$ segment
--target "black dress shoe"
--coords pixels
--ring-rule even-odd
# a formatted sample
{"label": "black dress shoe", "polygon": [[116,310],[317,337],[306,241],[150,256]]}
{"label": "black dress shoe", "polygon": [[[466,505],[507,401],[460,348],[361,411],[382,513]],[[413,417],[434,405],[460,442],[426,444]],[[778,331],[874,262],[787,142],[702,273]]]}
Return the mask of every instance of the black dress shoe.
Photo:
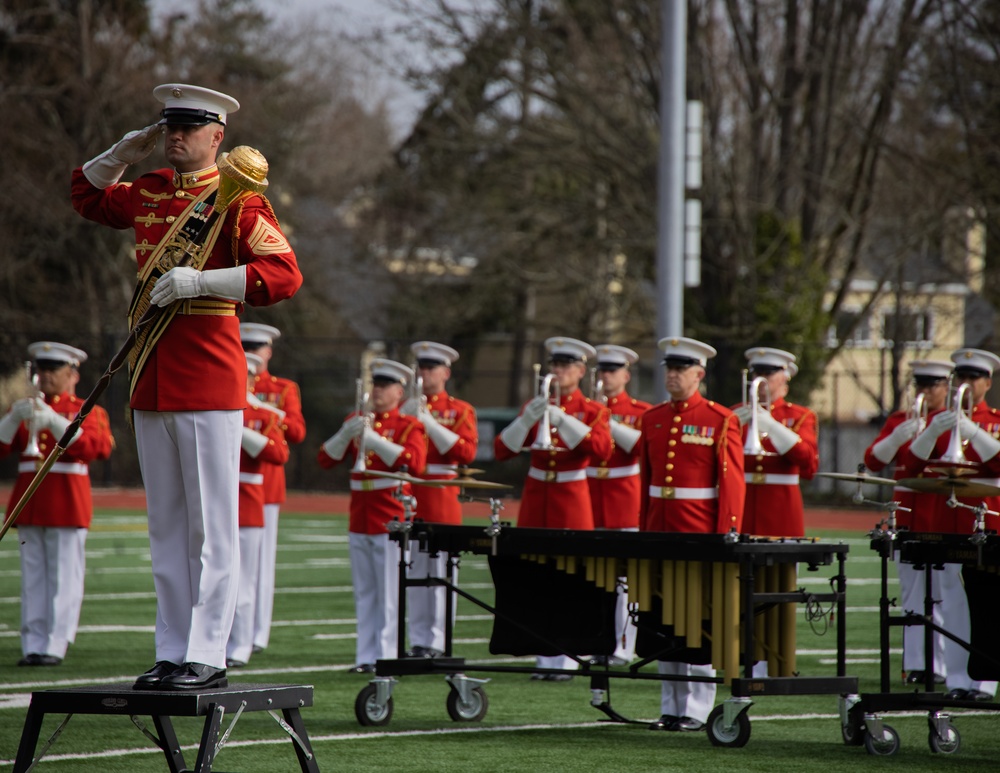
{"label": "black dress shoe", "polygon": [[[909,671],[905,680],[906,684],[925,684],[926,672],[922,670]],[[945,684],[945,677],[935,673],[933,676],[933,684]]]}
{"label": "black dress shoe", "polygon": [[350,673],[367,674],[371,674],[375,673],[375,667],[373,664],[369,664],[359,664],[347,670]]}
{"label": "black dress shoe", "polygon": [[252,654],[259,654],[259,653],[264,651],[264,647],[260,645],[254,644],[252,647]]}
{"label": "black dress shoe", "polygon": [[226,658],[226,668],[242,668],[246,666],[248,662],[236,659]]}
{"label": "black dress shoe", "polygon": [[569,681],[573,679],[573,674],[559,673],[561,674],[549,674],[547,680],[549,681],[558,682],[562,682]]}
{"label": "black dress shoe", "polygon": [[677,729],[676,724],[679,719],[679,717],[672,715],[665,714],[660,717],[660,719],[648,725],[650,730],[663,731],[676,731]]}
{"label": "black dress shoe", "polygon": [[17,666],[55,666],[61,664],[62,659],[58,657],[46,654],[34,653],[30,653],[18,661]]}
{"label": "black dress shoe", "polygon": [[967,689],[960,688],[952,689],[944,695],[944,698],[948,700],[959,700],[966,699],[969,693]]}
{"label": "black dress shoe", "polygon": [[991,701],[995,698],[992,694],[982,691],[973,689],[967,691],[965,698],[966,700],[981,701]]}
{"label": "black dress shoe", "polygon": [[161,688],[167,690],[190,690],[220,688],[228,686],[228,681],[226,677],[226,670],[213,667],[205,664],[190,662],[186,662],[171,674],[163,677],[161,681]]}
{"label": "black dress shoe", "polygon": [[676,723],[674,729],[680,732],[695,732],[702,731],[705,727],[705,723],[686,716],[680,718]]}
{"label": "black dress shoe", "polygon": [[158,661],[153,667],[143,674],[138,677],[133,685],[133,689],[143,689],[152,690],[161,689],[161,682],[164,677],[171,675],[181,667],[179,665],[169,661]]}

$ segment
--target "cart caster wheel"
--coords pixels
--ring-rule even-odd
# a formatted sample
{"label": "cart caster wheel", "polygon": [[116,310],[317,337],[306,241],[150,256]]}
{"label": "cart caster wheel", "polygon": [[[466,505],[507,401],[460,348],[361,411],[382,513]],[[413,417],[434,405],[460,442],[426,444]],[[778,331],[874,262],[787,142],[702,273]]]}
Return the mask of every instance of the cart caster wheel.
{"label": "cart caster wheel", "polygon": [[455,722],[473,722],[480,721],[486,716],[489,704],[487,696],[484,690],[477,686],[470,691],[470,699],[467,703],[462,701],[457,690],[452,689],[447,696],[446,705],[449,716]]}
{"label": "cart caster wheel", "polygon": [[864,744],[865,740],[864,717],[861,705],[857,704],[849,710],[847,724],[841,727],[844,744],[850,746],[859,746]]}
{"label": "cart caster wheel", "polygon": [[708,718],[706,725],[707,733],[712,746],[719,746],[737,748],[745,746],[751,736],[751,725],[750,720],[745,711],[738,715],[734,724],[730,729],[725,726],[724,713],[724,705],[718,705],[713,709]]}
{"label": "cart caster wheel", "polygon": [[896,753],[900,747],[900,740],[897,731],[889,725],[883,723],[882,728],[882,737],[877,739],[870,733],[866,732],[864,738],[864,744],[868,753],[875,756],[890,756]]}
{"label": "cart caster wheel", "polygon": [[946,729],[943,735],[939,735],[934,729],[931,729],[928,736],[928,741],[931,751],[935,753],[948,754],[954,754],[959,750],[961,741],[959,732],[953,725],[949,724]]}
{"label": "cart caster wheel", "polygon": [[393,700],[390,696],[384,705],[379,705],[376,700],[376,686],[368,683],[359,693],[355,701],[355,714],[358,722],[363,726],[382,726],[388,724],[393,714]]}

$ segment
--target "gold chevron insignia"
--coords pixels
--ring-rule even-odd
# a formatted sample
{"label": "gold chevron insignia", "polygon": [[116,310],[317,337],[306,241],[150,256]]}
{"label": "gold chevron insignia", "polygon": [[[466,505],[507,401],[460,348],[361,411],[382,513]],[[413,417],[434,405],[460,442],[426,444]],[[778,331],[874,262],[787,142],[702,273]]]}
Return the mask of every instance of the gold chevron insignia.
{"label": "gold chevron insignia", "polygon": [[262,256],[290,251],[290,246],[282,233],[273,225],[265,219],[258,212],[256,223],[248,239],[248,244],[255,255]]}

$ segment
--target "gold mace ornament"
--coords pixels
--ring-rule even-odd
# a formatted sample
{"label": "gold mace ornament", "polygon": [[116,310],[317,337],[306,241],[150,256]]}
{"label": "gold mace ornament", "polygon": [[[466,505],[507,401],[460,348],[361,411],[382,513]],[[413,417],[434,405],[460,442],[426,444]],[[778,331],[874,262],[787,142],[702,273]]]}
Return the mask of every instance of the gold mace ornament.
{"label": "gold mace ornament", "polygon": [[214,206],[224,212],[240,195],[262,194],[268,186],[267,174],[269,168],[267,160],[258,150],[245,145],[238,146],[228,153],[224,153],[217,159],[217,165],[220,172],[219,188]]}

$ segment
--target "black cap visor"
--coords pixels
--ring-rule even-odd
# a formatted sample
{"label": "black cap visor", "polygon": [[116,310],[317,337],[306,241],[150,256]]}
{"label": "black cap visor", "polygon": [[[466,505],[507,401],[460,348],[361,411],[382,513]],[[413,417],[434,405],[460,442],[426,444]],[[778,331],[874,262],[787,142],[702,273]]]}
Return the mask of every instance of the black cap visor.
{"label": "black cap visor", "polygon": [[183,108],[166,108],[161,111],[162,118],[158,123],[162,125],[176,125],[203,126],[213,122],[221,125],[225,125],[218,114],[203,109]]}

